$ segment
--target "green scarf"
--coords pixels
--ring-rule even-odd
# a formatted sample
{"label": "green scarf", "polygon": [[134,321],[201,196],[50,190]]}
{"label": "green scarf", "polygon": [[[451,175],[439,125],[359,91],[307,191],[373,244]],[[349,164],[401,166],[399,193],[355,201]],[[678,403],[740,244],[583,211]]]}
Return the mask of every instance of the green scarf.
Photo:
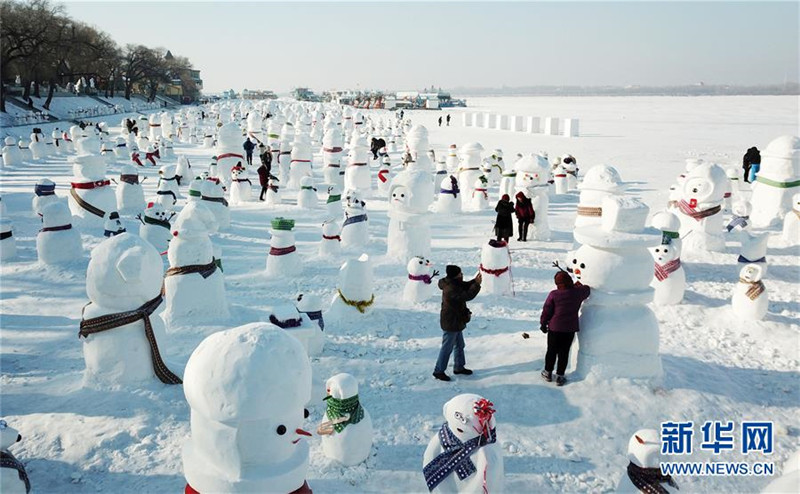
{"label": "green scarf", "polygon": [[756,181],[773,187],[780,188],[792,188],[800,186],[800,180],[791,181],[787,182],[775,181],[758,175],[756,178]]}
{"label": "green scarf", "polygon": [[340,194],[338,195],[329,195],[327,200],[327,204],[328,203],[336,202],[341,200],[341,196]]}
{"label": "green scarf", "polygon": [[343,399],[337,399],[330,396],[326,397],[327,405],[327,409],[326,414],[329,420],[334,420],[349,414],[349,420],[345,422],[340,423],[333,426],[337,433],[341,433],[348,424],[355,424],[361,421],[364,417],[364,409],[360,406],[358,394],[349,398]]}

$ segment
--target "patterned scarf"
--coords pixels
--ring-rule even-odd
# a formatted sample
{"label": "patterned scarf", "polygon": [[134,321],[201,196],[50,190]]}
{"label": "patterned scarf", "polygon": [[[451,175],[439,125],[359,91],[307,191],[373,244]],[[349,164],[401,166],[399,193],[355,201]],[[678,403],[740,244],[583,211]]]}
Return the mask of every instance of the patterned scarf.
{"label": "patterned scarf", "polygon": [[668,491],[660,484],[666,483],[676,489],[680,489],[670,475],[662,475],[660,468],[644,468],[638,466],[630,462],[627,469],[627,474],[632,483],[642,492],[646,494],[668,494]]}
{"label": "patterned scarf", "polygon": [[748,219],[749,221],[749,216],[734,216],[726,227],[727,232],[731,232],[737,226],[743,229],[749,224]]}
{"label": "patterned scarf", "polygon": [[595,217],[602,217],[602,207],[586,207],[578,206],[577,212],[578,216]]}
{"label": "patterned scarf", "polygon": [[343,399],[337,399],[329,396],[324,399],[327,403],[327,408],[326,415],[329,420],[333,421],[346,415],[350,415],[347,421],[332,425],[334,429],[337,433],[341,433],[347,425],[359,423],[365,416],[363,407],[360,404],[358,394],[349,398]]}
{"label": "patterned scarf", "polygon": [[343,224],[343,229],[345,225],[346,226],[357,223],[367,221],[367,213],[355,216],[349,217],[348,217]]}
{"label": "patterned scarf", "polygon": [[654,264],[655,272],[655,276],[658,281],[663,281],[667,279],[671,273],[676,272],[681,266],[680,258],[670,261],[662,266],[657,263]]}
{"label": "patterned scarf", "polygon": [[740,277],[739,282],[750,286],[746,293],[747,297],[751,300],[755,300],[757,298],[765,291],[765,287],[762,281],[750,282]]}
{"label": "patterned scarf", "polygon": [[151,323],[150,317],[161,304],[163,298],[160,293],[157,297],[147,302],[140,307],[130,311],[100,316],[89,319],[81,319],[79,337],[83,337],[113,329],[142,320],[144,321],[144,331],[150,347],[153,370],[157,377],[165,384],[182,384],[182,380],[168,369],[161,357]]}
{"label": "patterned scarf", "polygon": [[205,279],[211,276],[219,266],[216,259],[213,257],[211,262],[207,264],[187,265],[188,266],[172,267],[166,271],[165,277],[180,275],[195,274],[200,274]]}
{"label": "patterned scarf", "polygon": [[460,441],[450,429],[447,423],[444,423],[439,432],[439,439],[444,452],[440,454],[424,467],[423,471],[429,491],[433,491],[445,478],[455,471],[461,481],[476,473],[476,468],[470,457],[478,448],[496,442],[496,429],[488,429],[488,436],[481,435],[464,443]]}
{"label": "patterned scarf", "polygon": [[31,486],[30,481],[26,472],[24,465],[9,452],[4,451],[0,451],[0,468],[6,468],[16,470],[20,481],[24,482],[26,494],[30,492]]}
{"label": "patterned scarf", "polygon": [[686,215],[689,216],[699,222],[703,219],[718,213],[721,211],[721,206],[719,205],[705,210],[699,211],[694,207],[684,200],[680,200],[677,204],[678,207],[681,212]]}

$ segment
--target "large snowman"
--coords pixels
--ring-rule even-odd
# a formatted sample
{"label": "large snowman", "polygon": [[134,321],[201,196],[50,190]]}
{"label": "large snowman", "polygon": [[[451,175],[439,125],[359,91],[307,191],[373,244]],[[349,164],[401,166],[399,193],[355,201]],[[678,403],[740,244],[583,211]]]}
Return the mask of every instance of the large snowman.
{"label": "large snowman", "polygon": [[304,407],[311,397],[311,366],[302,344],[285,331],[268,323],[252,323],[232,329],[215,333],[205,339],[193,352],[186,367],[184,391],[191,410],[190,421],[191,435],[183,446],[183,469],[187,484],[186,492],[191,494],[219,492],[238,493],[272,492],[291,493],[311,493],[306,480],[309,456],[309,444],[303,440],[311,434],[302,429],[308,412]]}
{"label": "large snowman", "polygon": [[117,210],[116,192],[110,187],[110,181],[106,177],[106,163],[100,154],[100,140],[94,136],[83,137],[78,141],[81,152],[78,156],[72,157],[74,178],[72,177],[69,201],[69,207],[75,219],[75,223],[79,226],[99,231],[103,227],[106,214]]}
{"label": "large snowman", "polygon": [[482,174],[481,168],[482,162],[481,154],[484,149],[480,143],[476,142],[472,142],[464,145],[459,149],[460,164],[458,170],[458,182],[461,186],[462,192],[462,209],[469,209],[471,205],[474,183]]}
{"label": "large snowman", "polygon": [[758,228],[767,227],[780,221],[792,208],[792,195],[800,191],[800,136],[782,136],[769,143],[767,147],[761,152],[762,159],[756,180],[752,187],[753,192],[750,200],[753,206],[752,218],[753,226]]}
{"label": "large snowman", "polygon": [[530,154],[515,162],[514,167],[516,171],[515,186],[517,193],[522,193],[531,200],[535,215],[535,221],[531,226],[532,238],[536,240],[550,240],[550,231],[548,217],[549,202],[548,183],[551,175],[550,166],[547,157],[541,154]]}
{"label": "large snowman", "polygon": [[430,253],[431,234],[428,216],[428,210],[433,201],[433,192],[430,186],[430,174],[420,170],[405,170],[396,176],[392,181],[389,193],[389,222],[387,238],[387,254],[391,257],[405,261],[413,256],[429,257]]}
{"label": "large snowman", "polygon": [[242,152],[242,144],[243,140],[241,130],[237,123],[228,123],[223,125],[219,128],[217,144],[215,149],[217,161],[217,166],[219,177],[225,186],[230,185],[231,176],[230,173],[231,169],[238,164],[244,165],[245,161]]}
{"label": "large snowman", "polygon": [[601,225],[576,228],[574,232],[575,240],[582,244],[568,264],[576,280],[591,287],[591,295],[583,304],[579,320],[580,330],[578,334],[579,348],[577,363],[578,374],[585,376],[592,374],[600,378],[656,378],[661,376],[662,370],[659,354],[659,327],[657,319],[647,304],[653,300],[653,289],[649,286],[653,276],[653,260],[647,248],[661,244],[661,232],[653,228],[644,228],[649,208],[639,200],[631,197],[611,196],[602,201],[603,212]]}
{"label": "large snowman", "polygon": [[580,192],[575,228],[590,225],[597,225],[601,223],[602,210],[601,205],[603,199],[609,196],[623,194],[627,186],[623,183],[617,170],[609,165],[596,165],[587,171],[582,181],[577,187]]}
{"label": "large snowman", "polygon": [[722,233],[723,229],[723,221],[722,206],[729,181],[724,169],[716,164],[702,163],[691,170],[687,175],[681,189],[682,193],[677,205],[678,210],[677,214],[681,222],[680,236],[683,242],[683,249],[685,253],[720,252],[725,251],[725,240]]}

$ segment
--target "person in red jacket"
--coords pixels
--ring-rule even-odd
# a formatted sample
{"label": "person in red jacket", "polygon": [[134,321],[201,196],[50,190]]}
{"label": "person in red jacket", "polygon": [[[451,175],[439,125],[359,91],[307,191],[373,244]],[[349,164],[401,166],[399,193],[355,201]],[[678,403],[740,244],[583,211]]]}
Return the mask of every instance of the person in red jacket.
{"label": "person in red jacket", "polygon": [[519,234],[518,241],[527,241],[528,228],[530,224],[534,222],[535,218],[535,212],[530,198],[529,198],[521,191],[515,195],[515,212],[518,222],[518,230]]}
{"label": "person in red jacket", "polygon": [[578,313],[582,303],[590,294],[590,287],[579,282],[573,284],[571,276],[565,271],[558,271],[555,275],[554,279],[557,289],[550,292],[544,304],[540,318],[540,328],[542,332],[547,334],[547,349],[545,359],[545,368],[540,375],[548,382],[552,382],[552,372],[558,360],[556,382],[559,387],[566,383],[565,373],[567,366],[570,349],[575,335],[579,330],[579,322]]}

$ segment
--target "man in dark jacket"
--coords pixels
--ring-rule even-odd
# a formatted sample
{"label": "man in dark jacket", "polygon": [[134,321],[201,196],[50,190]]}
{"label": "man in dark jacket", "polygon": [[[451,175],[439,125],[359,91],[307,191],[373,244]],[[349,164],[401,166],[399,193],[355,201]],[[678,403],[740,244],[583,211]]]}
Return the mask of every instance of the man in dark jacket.
{"label": "man in dark jacket", "polygon": [[444,381],[452,380],[445,372],[452,352],[454,356],[454,374],[471,375],[473,372],[465,367],[465,363],[463,331],[470,320],[471,314],[465,303],[475,298],[481,289],[482,276],[479,272],[473,280],[465,282],[460,267],[453,265],[447,265],[446,270],[447,276],[439,281],[438,285],[442,292],[442,304],[440,318],[440,324],[443,331],[442,344],[433,375],[436,379]]}
{"label": "man in dark jacket", "polygon": [[507,244],[510,237],[513,236],[513,224],[512,215],[515,211],[514,204],[511,202],[508,194],[504,194],[501,199],[497,204],[495,210],[497,214],[495,225],[495,234],[498,241],[504,240]]}
{"label": "man in dark jacket", "polygon": [[752,165],[760,165],[761,158],[760,153],[757,147],[750,147],[747,151],[743,157],[744,181],[750,183],[750,173]]}
{"label": "man in dark jacket", "polygon": [[263,143],[259,145],[260,157],[261,164],[257,170],[260,186],[261,186],[260,201],[265,201],[265,195],[268,189],[270,174],[271,176],[271,166],[272,156],[270,150]]}
{"label": "man in dark jacket", "polygon": [[556,383],[559,387],[566,383],[565,373],[568,362],[569,353],[575,334],[579,329],[579,322],[578,313],[582,303],[590,294],[590,287],[578,282],[574,284],[569,274],[563,270],[556,273],[554,279],[557,289],[550,292],[544,304],[540,318],[540,330],[548,335],[548,344],[545,359],[545,368],[541,373],[543,378],[548,382],[552,382],[552,372],[558,359]]}
{"label": "man in dark jacket", "polygon": [[246,158],[248,166],[252,166],[252,160],[253,152],[256,146],[254,142],[251,141],[249,136],[243,144],[243,148],[246,154]]}

